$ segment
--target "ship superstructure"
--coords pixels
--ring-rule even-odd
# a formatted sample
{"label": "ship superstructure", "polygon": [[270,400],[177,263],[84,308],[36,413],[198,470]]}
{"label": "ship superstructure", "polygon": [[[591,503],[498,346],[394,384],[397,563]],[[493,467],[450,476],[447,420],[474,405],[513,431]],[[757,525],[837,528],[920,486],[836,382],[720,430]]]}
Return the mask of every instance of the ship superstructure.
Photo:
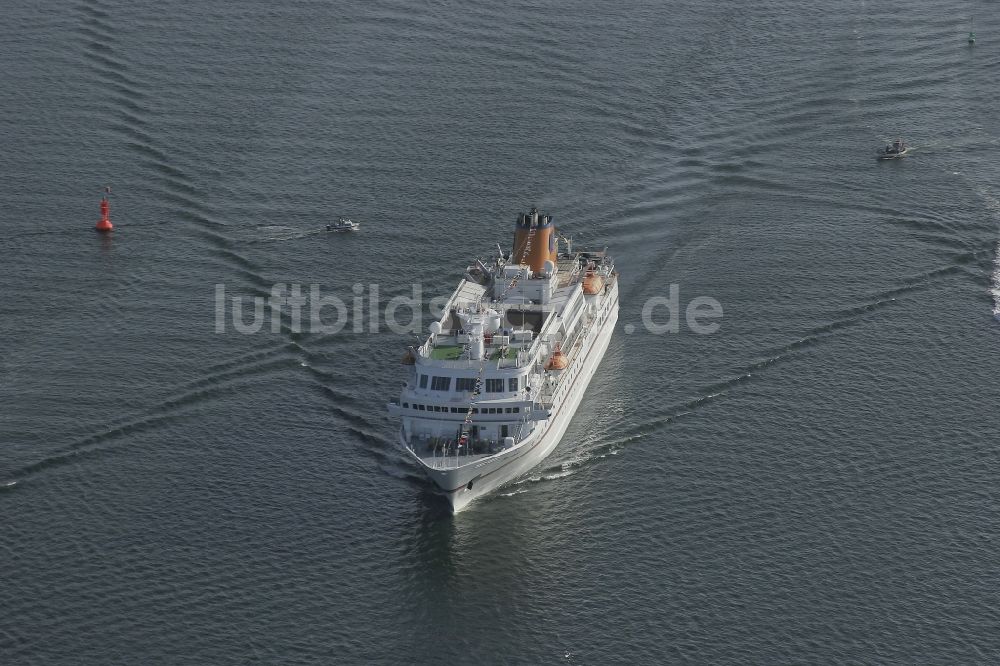
{"label": "ship superstructure", "polygon": [[556,448],[606,350],[618,316],[618,282],[614,264],[605,251],[574,250],[567,240],[563,252],[551,217],[534,209],[517,217],[513,250],[507,257],[502,252],[489,264],[479,261],[471,265],[444,308],[442,318],[430,325],[430,335],[422,345],[408,349],[403,361],[408,367],[408,379],[398,402],[389,403],[390,414],[401,418],[400,442],[449,501],[453,512],[461,510],[472,500],[527,472]]}

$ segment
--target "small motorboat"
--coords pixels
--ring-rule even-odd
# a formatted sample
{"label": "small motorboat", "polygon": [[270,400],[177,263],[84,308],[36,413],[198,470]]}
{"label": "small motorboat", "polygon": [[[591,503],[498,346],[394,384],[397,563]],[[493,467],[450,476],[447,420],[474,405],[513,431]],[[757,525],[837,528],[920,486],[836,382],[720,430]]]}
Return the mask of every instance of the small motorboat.
{"label": "small motorboat", "polygon": [[880,150],[878,154],[879,159],[897,159],[906,156],[908,153],[909,148],[902,139],[897,139],[890,145],[886,145],[885,148]]}
{"label": "small motorboat", "polygon": [[360,227],[360,223],[354,222],[349,219],[341,217],[336,223],[326,225],[326,230],[332,232],[338,232],[357,231]]}

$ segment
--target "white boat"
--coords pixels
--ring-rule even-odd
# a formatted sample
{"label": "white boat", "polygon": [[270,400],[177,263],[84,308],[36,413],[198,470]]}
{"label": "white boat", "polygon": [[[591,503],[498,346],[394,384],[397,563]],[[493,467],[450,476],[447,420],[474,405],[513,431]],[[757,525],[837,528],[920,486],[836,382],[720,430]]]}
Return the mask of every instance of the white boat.
{"label": "white boat", "polygon": [[408,379],[398,401],[388,404],[389,414],[400,419],[399,443],[447,499],[454,514],[474,500],[525,474],[553,451],[567,429],[608,347],[618,316],[618,275],[606,251],[574,251],[567,240],[565,252],[559,252],[559,240],[551,217],[534,209],[517,217],[513,252],[504,258],[502,253],[488,265],[478,261],[470,267],[443,309],[441,320],[431,323],[429,336],[421,346],[409,348],[402,362],[408,366]]}
{"label": "white boat", "polygon": [[334,232],[355,231],[359,230],[360,226],[360,223],[354,222],[349,219],[341,217],[336,223],[326,225],[326,230]]}
{"label": "white boat", "polygon": [[909,148],[901,139],[897,139],[890,145],[888,145],[878,153],[879,159],[896,159],[901,158],[907,155]]}

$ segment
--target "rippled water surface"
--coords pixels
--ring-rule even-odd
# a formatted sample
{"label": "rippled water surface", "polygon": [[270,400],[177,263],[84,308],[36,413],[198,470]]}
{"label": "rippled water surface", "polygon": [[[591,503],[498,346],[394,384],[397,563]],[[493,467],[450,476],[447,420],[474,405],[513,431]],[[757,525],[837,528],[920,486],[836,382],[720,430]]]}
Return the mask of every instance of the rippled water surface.
{"label": "rippled water surface", "polygon": [[[9,663],[491,663],[840,662],[962,663],[1000,660],[997,491],[1000,194],[998,88],[1000,25],[995,3],[837,2],[809,7],[789,2],[549,3],[427,2],[12,2],[2,23],[0,335],[0,662]],[[449,293],[469,259],[510,243],[515,214],[540,205],[578,242],[610,246],[622,272],[622,318],[604,362],[560,448],[530,475],[453,519],[395,446],[385,406],[404,376],[398,360],[412,335],[356,332],[215,332],[215,285],[236,297],[266,296],[275,282],[313,284],[350,302],[354,284],[378,284],[383,302],[420,284],[426,297]],[[719,333],[653,335],[642,326],[642,304],[679,284],[681,306],[700,295],[716,298],[726,312]],[[104,184],[112,184],[113,237],[92,233]],[[873,151],[901,134],[914,148],[906,160],[880,164]],[[341,236],[318,231],[341,214],[363,221],[362,233]],[[978,43],[965,43],[973,13]]]}

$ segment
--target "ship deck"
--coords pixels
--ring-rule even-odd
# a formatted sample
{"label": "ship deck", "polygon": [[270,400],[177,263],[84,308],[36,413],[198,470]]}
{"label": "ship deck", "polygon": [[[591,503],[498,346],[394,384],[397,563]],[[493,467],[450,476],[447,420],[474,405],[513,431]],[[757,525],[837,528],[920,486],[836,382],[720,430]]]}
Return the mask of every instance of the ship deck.
{"label": "ship deck", "polygon": [[[433,360],[460,360],[467,348],[465,345],[453,344],[439,344],[434,345],[431,351],[430,358]],[[488,356],[487,361],[508,360],[515,358],[521,346],[509,345],[501,355],[502,350],[499,346],[487,348]]]}
{"label": "ship deck", "polygon": [[492,457],[497,454],[482,453],[484,454],[460,455],[450,455],[446,456],[429,454],[423,455],[417,455],[424,464],[433,469],[451,469],[463,466],[483,460]]}

